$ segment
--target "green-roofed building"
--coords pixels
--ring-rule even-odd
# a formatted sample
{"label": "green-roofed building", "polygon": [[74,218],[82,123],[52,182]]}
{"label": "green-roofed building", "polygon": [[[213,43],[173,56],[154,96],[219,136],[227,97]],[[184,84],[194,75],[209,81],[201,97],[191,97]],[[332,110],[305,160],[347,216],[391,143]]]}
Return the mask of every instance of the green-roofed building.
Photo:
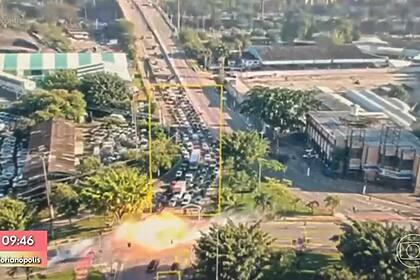
{"label": "green-roofed building", "polygon": [[65,70],[69,69],[78,71],[79,77],[89,73],[93,73],[102,71],[116,74],[126,81],[132,81],[128,69],[128,65],[125,53],[102,52],[104,53],[0,53],[0,71],[21,77],[26,77],[32,79],[41,79],[46,75],[57,70]]}

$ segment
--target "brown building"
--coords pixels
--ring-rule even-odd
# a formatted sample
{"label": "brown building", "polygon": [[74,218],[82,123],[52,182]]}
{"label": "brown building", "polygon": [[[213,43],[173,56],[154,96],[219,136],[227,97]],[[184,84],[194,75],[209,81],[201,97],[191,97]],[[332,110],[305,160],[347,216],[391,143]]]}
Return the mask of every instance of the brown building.
{"label": "brown building", "polygon": [[76,136],[74,123],[61,119],[47,121],[39,124],[34,127],[30,134],[27,160],[24,166],[24,178],[29,181],[28,189],[20,194],[21,197],[28,197],[45,192],[44,166],[45,163],[45,169],[48,179],[57,179],[74,175],[76,172],[75,166],[76,162],[75,150]]}
{"label": "brown building", "polygon": [[350,111],[326,111],[310,112],[307,117],[307,135],[319,153],[321,157],[332,169],[345,174],[355,173],[369,181],[373,181],[396,188],[412,188],[415,192],[420,192],[420,140],[409,131],[399,127],[383,113],[370,113],[354,110]]}

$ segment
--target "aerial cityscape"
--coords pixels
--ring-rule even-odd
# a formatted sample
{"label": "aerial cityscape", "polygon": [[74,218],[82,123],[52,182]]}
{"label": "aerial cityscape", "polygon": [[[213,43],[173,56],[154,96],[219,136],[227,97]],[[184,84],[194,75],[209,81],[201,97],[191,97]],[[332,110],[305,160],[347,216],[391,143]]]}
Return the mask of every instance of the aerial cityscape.
{"label": "aerial cityscape", "polygon": [[0,279],[103,280],[420,280],[420,0],[17,0],[0,0]]}

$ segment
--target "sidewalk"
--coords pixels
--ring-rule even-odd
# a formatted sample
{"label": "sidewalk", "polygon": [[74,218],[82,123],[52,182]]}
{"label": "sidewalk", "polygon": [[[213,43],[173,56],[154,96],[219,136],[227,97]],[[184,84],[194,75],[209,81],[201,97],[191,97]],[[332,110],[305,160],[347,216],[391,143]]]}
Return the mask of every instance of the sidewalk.
{"label": "sidewalk", "polygon": [[420,216],[420,196],[415,194],[405,193],[368,193],[367,195],[375,198],[399,204],[405,205],[409,205],[413,207],[415,207],[419,209],[417,215]]}

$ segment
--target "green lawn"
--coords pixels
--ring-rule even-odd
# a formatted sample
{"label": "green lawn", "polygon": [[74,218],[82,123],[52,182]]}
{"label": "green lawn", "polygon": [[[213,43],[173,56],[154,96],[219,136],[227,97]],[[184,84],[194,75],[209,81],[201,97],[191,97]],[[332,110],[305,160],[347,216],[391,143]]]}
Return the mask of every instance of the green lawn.
{"label": "green lawn", "polygon": [[102,216],[96,216],[81,220],[76,222],[71,225],[67,225],[56,229],[55,234],[55,239],[81,238],[89,238],[95,236],[97,236],[100,231],[104,232],[107,228],[105,218]]}
{"label": "green lawn", "polygon": [[[272,201],[272,207],[266,213],[273,213],[284,216],[287,215],[310,215],[312,214],[309,207],[305,206],[304,202],[298,201],[294,194],[286,187],[288,186],[278,183],[277,184],[263,183],[261,189],[261,191],[267,194],[271,197]],[[254,198],[255,193],[246,193],[244,194],[236,194],[236,196],[241,205],[246,209],[255,209],[256,205]]]}
{"label": "green lawn", "polygon": [[330,253],[326,254],[313,252],[306,252],[301,258],[300,266],[296,270],[295,272],[288,273],[284,278],[284,280],[288,279],[299,280],[313,280],[315,275],[316,271],[321,268],[329,265],[340,264],[341,262],[340,255],[337,253]]}

